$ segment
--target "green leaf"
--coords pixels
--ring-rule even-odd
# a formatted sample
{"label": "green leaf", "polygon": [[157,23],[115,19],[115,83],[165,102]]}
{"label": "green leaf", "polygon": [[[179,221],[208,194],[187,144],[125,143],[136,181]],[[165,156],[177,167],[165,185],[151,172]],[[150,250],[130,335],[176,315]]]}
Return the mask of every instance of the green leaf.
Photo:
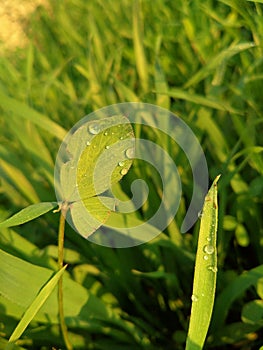
{"label": "green leaf", "polygon": [[[82,236],[86,238],[99,228],[107,219],[115,207],[115,200],[109,192],[104,196],[105,191],[109,190],[113,184],[118,182],[128,171],[132,163],[132,159],[134,154],[134,136],[132,127],[127,118],[121,115],[117,115],[110,117],[94,121],[90,121],[81,126],[67,139],[60,152],[56,164],[57,168],[56,185],[57,195],[68,208],[67,215],[67,220]],[[63,151],[65,151],[69,160],[64,162],[59,169],[59,160],[63,155]]]}
{"label": "green leaf", "polygon": [[102,193],[110,188],[112,184],[120,181],[124,174],[126,174],[132,163],[132,161],[125,152],[130,149],[131,157],[134,153],[134,144],[133,140],[134,136],[132,127],[127,118],[123,116],[115,116],[103,119],[98,122],[90,122],[88,128],[90,130],[99,130],[102,128],[104,129],[93,137],[91,133],[86,139],[90,144],[84,149],[78,162],[77,171],[77,182],[80,195],[81,198],[89,198]]}
{"label": "green leaf", "polygon": [[51,210],[58,205],[57,204],[56,202],[41,202],[43,203],[39,203],[28,206],[4,221],[0,223],[0,229],[19,225],[23,224],[32,220],[46,213]]}
{"label": "green leaf", "polygon": [[242,310],[242,321],[246,323],[253,324],[259,324],[263,325],[263,300],[254,300],[250,302],[246,304],[245,304]]}
{"label": "green leaf", "polygon": [[217,189],[217,183],[220,176],[217,176],[206,196],[202,213],[198,244],[194,277],[192,300],[192,305],[189,328],[186,345],[186,350],[201,350],[203,347],[210,323],[214,301],[216,285],[217,259],[216,244],[216,239],[218,220]]}
{"label": "green leaf", "polygon": [[[0,250],[0,303],[3,307],[0,312],[13,317],[17,319],[21,317],[23,312],[30,306],[37,296],[45,283],[52,278],[54,271],[49,269],[34,265]],[[95,317],[109,320],[110,316],[110,312],[100,299],[88,292],[84,287],[73,281],[65,274],[63,278],[64,302],[64,311],[66,320],[70,323],[74,324],[79,320],[87,321]],[[47,301],[35,316],[35,320],[39,322],[46,323],[58,324],[58,317],[57,296],[54,290]]]}
{"label": "green leaf", "polygon": [[[217,298],[214,309],[213,317],[213,321],[211,325],[211,330],[212,332],[222,328],[226,318],[231,305],[235,299],[239,297],[252,285],[256,285],[260,281],[262,281],[263,275],[263,265],[256,266],[257,267],[243,273],[239,276],[225,288]],[[224,306],[222,309],[222,304]]]}
{"label": "green leaf", "polygon": [[32,320],[39,310],[43,305],[54,289],[65,270],[67,266],[66,264],[62,269],[59,270],[43,288],[28,308],[12,334],[10,337],[9,342],[14,342],[19,339],[24,331]]}
{"label": "green leaf", "polygon": [[204,96],[202,95],[194,94],[190,92],[184,90],[182,89],[172,88],[167,91],[158,91],[156,92],[160,94],[162,93],[167,94],[167,95],[177,99],[180,99],[191,102],[198,105],[216,109],[217,110],[227,111],[232,113],[241,114],[241,111],[236,109],[230,105],[226,102],[221,100],[217,97]]}
{"label": "green leaf", "polygon": [[213,57],[196,73],[191,77],[185,85],[185,88],[198,84],[201,81],[206,78],[218,67],[223,63],[228,62],[231,57],[244,51],[252,48],[256,46],[254,42],[244,42],[242,43],[236,44],[234,43],[227,48],[221,51]]}

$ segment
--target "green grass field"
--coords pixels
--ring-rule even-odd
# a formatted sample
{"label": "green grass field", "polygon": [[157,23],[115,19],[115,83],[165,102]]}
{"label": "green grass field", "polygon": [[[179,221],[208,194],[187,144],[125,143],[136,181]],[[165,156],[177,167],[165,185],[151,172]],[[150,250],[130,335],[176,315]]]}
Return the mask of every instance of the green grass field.
{"label": "green grass field", "polygon": [[[186,123],[196,135],[206,156],[211,184],[217,175],[222,174],[218,184],[217,283],[214,307],[211,300],[207,299],[207,308],[213,310],[212,319],[203,349],[226,350],[263,350],[263,160],[263,0],[212,0],[202,1],[130,0],[114,1],[57,0],[49,2],[47,8],[39,6],[23,25],[30,40],[26,47],[4,50],[0,62],[0,222],[29,205],[56,201],[53,176],[56,157],[60,145],[68,130],[85,115],[105,106],[122,102],[145,102],[169,109]],[[183,192],[178,212],[169,226],[154,240],[133,248],[115,249],[99,246],[84,239],[66,224],[64,262],[69,264],[64,274],[64,313],[70,341],[74,349],[119,350],[134,350],[185,349],[191,309],[194,269],[200,221],[188,232],[181,234],[180,227],[192,197],[192,174],[187,158],[169,138],[159,137],[146,128],[135,132],[169,150],[176,162],[182,183]],[[51,293],[51,284],[56,285],[57,257],[59,214],[51,212],[55,205],[41,209],[44,214],[22,225],[0,229],[0,349],[66,349],[60,331],[57,309],[56,293]],[[146,203],[134,215],[134,219],[144,221],[153,215],[163,193],[160,179],[149,164],[134,160],[133,166],[117,188],[123,197],[130,196],[130,183],[137,178],[144,178],[148,183],[150,195]],[[7,343],[18,323],[37,295],[42,306],[15,344]],[[203,348],[192,346],[186,350]]]}

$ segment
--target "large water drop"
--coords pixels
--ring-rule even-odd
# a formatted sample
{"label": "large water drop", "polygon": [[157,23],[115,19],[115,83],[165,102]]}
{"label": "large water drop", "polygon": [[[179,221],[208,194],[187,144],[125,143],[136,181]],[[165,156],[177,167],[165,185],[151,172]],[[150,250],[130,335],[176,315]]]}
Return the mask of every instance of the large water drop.
{"label": "large water drop", "polygon": [[91,134],[95,135],[99,133],[100,131],[100,127],[98,123],[91,123],[93,124],[89,125],[88,129]]}
{"label": "large water drop", "polygon": [[204,251],[205,253],[210,255],[214,253],[214,247],[213,246],[208,244],[209,245],[205,245],[204,247]]}

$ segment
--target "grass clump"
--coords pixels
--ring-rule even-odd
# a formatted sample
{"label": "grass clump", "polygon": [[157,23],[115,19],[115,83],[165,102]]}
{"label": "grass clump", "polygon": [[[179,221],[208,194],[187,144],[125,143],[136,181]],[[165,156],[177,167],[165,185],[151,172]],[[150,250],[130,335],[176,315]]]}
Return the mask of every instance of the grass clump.
{"label": "grass clump", "polygon": [[[54,163],[59,146],[67,131],[85,114],[110,104],[129,101],[140,101],[155,104],[169,109],[185,121],[192,129],[203,147],[207,159],[211,180],[220,173],[218,228],[218,277],[214,309],[205,347],[213,349],[258,349],[262,344],[263,216],[263,173],[262,144],[263,102],[262,98],[263,76],[262,48],[263,34],[262,20],[263,6],[260,1],[233,0],[184,2],[150,1],[65,1],[49,1],[47,8],[39,6],[24,24],[29,40],[29,45],[11,51],[2,45],[4,54],[0,58],[0,203],[1,221],[28,205],[54,201],[53,174]],[[183,188],[183,195],[177,215],[168,228],[155,240],[135,248],[121,249],[110,249],[87,242],[70,228],[66,228],[65,261],[69,266],[64,275],[66,290],[64,294],[65,319],[73,347],[77,349],[184,349],[189,323],[195,256],[199,229],[199,224],[182,236],[179,230],[192,195],[192,175],[187,159],[174,144],[160,137],[156,142],[168,149],[179,170]],[[7,268],[1,267],[0,296],[1,329],[0,342],[4,347],[22,315],[38,291],[56,270],[57,216],[46,212],[43,216],[22,226],[1,229],[0,241],[1,259],[12,265],[13,274],[9,276]],[[34,349],[59,348],[64,346],[59,333],[55,299],[51,296],[37,314],[15,348]],[[148,164],[135,163],[119,190],[125,198],[129,194],[128,183],[137,178],[152,177],[148,185],[154,204],[162,197],[162,183]],[[148,201],[136,214],[136,220],[142,220],[154,214],[155,206]],[[148,130],[138,130],[148,137],[155,136]],[[22,293],[13,293],[18,284]]]}

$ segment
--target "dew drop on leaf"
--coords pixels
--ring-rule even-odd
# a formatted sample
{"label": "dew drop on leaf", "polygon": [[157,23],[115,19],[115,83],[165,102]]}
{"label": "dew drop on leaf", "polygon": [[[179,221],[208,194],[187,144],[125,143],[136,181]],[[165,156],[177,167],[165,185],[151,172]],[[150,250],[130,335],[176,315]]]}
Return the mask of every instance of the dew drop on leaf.
{"label": "dew drop on leaf", "polygon": [[217,267],[215,266],[210,266],[209,265],[208,270],[210,270],[215,273],[217,272]]}
{"label": "dew drop on leaf", "polygon": [[106,147],[105,145],[105,149],[108,149],[111,148],[107,145]]}
{"label": "dew drop on leaf", "polygon": [[125,153],[126,157],[130,159],[134,157],[134,148],[130,148],[126,150]]}
{"label": "dew drop on leaf", "polygon": [[208,260],[208,256],[206,255],[204,255],[203,259],[206,260]]}
{"label": "dew drop on leaf", "polygon": [[91,134],[95,135],[99,133],[100,131],[100,127],[98,123],[91,123],[93,124],[89,125],[88,129]]}
{"label": "dew drop on leaf", "polygon": [[205,245],[204,247],[204,251],[205,253],[210,255],[214,253],[214,247],[211,245]]}
{"label": "dew drop on leaf", "polygon": [[193,294],[191,297],[191,299],[193,302],[197,302],[198,301],[198,297],[197,296]]}
{"label": "dew drop on leaf", "polygon": [[124,166],[124,162],[122,161],[121,161],[117,164],[121,167]]}
{"label": "dew drop on leaf", "polygon": [[198,212],[198,216],[199,220],[203,215],[203,212],[201,211]]}
{"label": "dew drop on leaf", "polygon": [[125,169],[125,168],[121,170],[121,175],[126,175],[128,173],[128,169]]}

